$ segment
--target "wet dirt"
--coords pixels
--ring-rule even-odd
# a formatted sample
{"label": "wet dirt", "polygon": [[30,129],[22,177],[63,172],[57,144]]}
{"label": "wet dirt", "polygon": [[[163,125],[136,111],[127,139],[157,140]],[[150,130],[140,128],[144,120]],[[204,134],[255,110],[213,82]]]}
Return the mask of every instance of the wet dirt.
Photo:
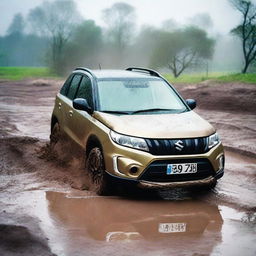
{"label": "wet dirt", "polygon": [[[124,197],[99,197],[84,189],[86,177],[83,167],[83,162],[65,148],[60,147],[56,154],[51,154],[48,144],[50,117],[55,95],[63,81],[39,79],[13,82],[0,82],[0,255],[136,255],[146,254],[151,255],[256,255],[256,153],[255,85],[231,84],[208,84],[177,86],[185,98],[200,98],[197,112],[216,126],[226,149],[226,165],[224,177],[220,180],[215,189],[210,192],[178,189],[170,191],[159,191],[159,198],[142,197],[138,198]],[[233,102],[234,93],[236,98]]]}

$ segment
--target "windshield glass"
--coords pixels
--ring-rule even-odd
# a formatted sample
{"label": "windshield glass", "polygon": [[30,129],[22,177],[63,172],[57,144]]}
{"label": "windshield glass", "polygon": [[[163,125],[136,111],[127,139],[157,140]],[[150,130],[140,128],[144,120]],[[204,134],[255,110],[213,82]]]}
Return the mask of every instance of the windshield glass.
{"label": "windshield glass", "polygon": [[143,113],[144,110],[148,110],[148,113],[157,111],[165,113],[172,112],[182,112],[188,109],[169,85],[165,81],[158,79],[132,79],[106,79],[98,81],[99,103],[100,107],[100,111],[119,112],[125,112],[129,113],[134,112]]}

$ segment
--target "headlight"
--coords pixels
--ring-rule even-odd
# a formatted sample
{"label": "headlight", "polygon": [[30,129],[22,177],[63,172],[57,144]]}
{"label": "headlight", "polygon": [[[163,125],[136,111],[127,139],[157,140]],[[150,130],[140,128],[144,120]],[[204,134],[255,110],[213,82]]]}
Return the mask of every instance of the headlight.
{"label": "headlight", "polygon": [[217,133],[214,134],[208,137],[208,148],[211,148],[218,144],[220,141],[220,139]]}
{"label": "headlight", "polygon": [[146,141],[144,139],[140,138],[133,137],[120,134],[113,131],[110,132],[110,137],[111,137],[113,141],[120,145],[125,146],[132,148],[138,149],[140,150],[149,151]]}

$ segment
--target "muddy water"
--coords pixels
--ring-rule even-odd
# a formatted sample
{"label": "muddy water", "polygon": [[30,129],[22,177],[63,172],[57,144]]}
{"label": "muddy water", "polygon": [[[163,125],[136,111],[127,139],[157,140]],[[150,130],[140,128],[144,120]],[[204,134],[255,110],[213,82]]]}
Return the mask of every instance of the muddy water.
{"label": "muddy water", "polygon": [[143,254],[152,255],[256,255],[256,236],[255,215],[237,211],[226,206],[209,203],[194,197],[189,192],[179,193],[180,196],[173,200],[164,199],[152,200],[143,199],[137,200],[115,197],[100,197],[92,195],[85,191],[58,192],[54,191],[42,191],[25,191],[16,198],[16,203],[23,205],[29,215],[39,218],[41,228],[49,240],[49,246],[54,254],[67,256],[72,255],[139,255]]}
{"label": "muddy water", "polygon": [[238,153],[227,150],[226,149],[225,153],[227,160],[227,164],[230,166],[232,164],[246,165],[247,166],[251,164],[252,165],[256,165],[256,159],[252,157],[245,156]]}
{"label": "muddy water", "polygon": [[225,199],[231,203],[229,204],[235,204],[239,207],[247,207],[256,209],[256,195],[255,191],[256,185],[256,159],[251,157],[244,156],[238,153],[233,152],[225,150],[225,155],[226,159],[225,170],[225,174],[223,178],[219,180],[219,185],[218,183],[215,190],[216,194],[219,198],[227,198]]}

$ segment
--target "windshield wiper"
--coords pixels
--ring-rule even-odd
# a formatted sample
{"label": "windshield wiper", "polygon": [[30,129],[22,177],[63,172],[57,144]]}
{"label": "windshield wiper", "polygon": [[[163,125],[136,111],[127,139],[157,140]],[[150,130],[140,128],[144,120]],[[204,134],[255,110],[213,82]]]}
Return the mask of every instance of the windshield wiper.
{"label": "windshield wiper", "polygon": [[99,111],[101,112],[113,114],[129,114],[129,112],[121,111]]}
{"label": "windshield wiper", "polygon": [[187,109],[179,111],[175,109],[171,109],[159,108],[152,108],[150,109],[144,109],[131,112],[129,111],[125,112],[127,111],[101,111],[99,112],[114,114],[121,114],[130,115],[138,113],[150,112],[159,111],[170,111],[180,113],[186,112],[187,110]]}
{"label": "windshield wiper", "polygon": [[146,112],[161,111],[173,111],[173,109],[169,109],[159,108],[153,108],[149,109],[144,109],[135,111],[130,114],[133,114]]}

